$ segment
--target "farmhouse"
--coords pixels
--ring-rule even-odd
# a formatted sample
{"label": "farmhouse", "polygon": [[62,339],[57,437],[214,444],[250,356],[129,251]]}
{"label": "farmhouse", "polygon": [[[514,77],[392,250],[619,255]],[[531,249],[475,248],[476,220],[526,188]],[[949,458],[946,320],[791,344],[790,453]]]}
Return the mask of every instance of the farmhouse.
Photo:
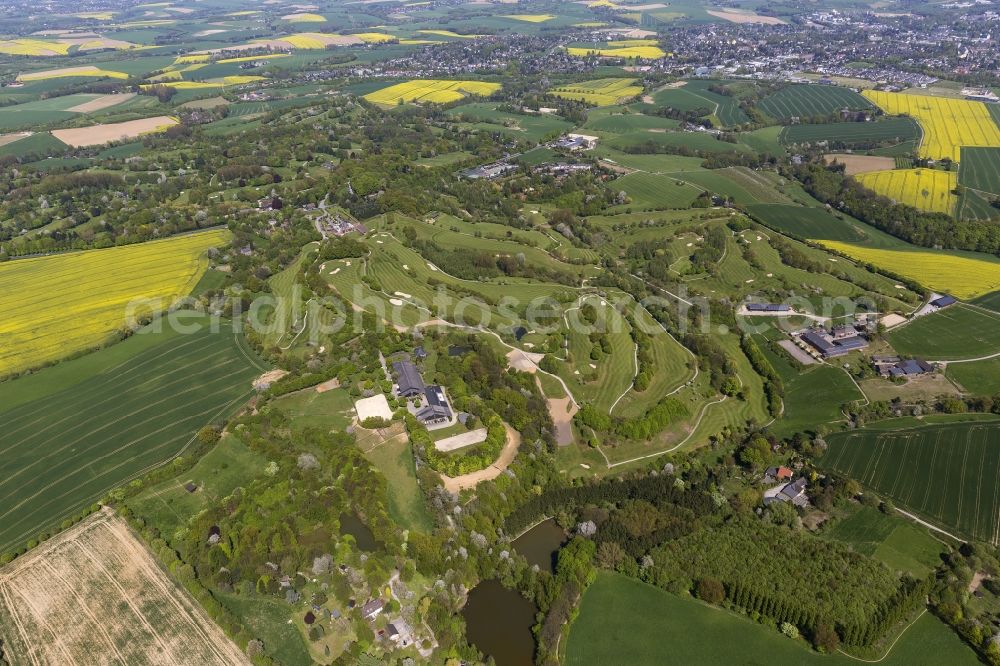
{"label": "farmhouse", "polygon": [[937,298],[931,301],[930,305],[936,308],[943,308],[955,304],[958,300],[952,296],[948,295],[944,295]]}
{"label": "farmhouse", "polygon": [[426,387],[418,369],[410,361],[398,361],[393,363],[393,368],[397,376],[397,394],[401,397],[409,398],[419,396],[423,394]]}
{"label": "farmhouse", "polygon": [[452,417],[452,411],[448,403],[447,399],[441,386],[431,386],[426,388],[424,394],[426,398],[426,405],[416,412],[416,418],[426,425],[438,424],[450,421]]}
{"label": "farmhouse", "polygon": [[800,340],[824,358],[831,358],[843,356],[852,351],[868,347],[868,340],[859,334],[851,327],[839,327],[831,334],[822,329],[811,329],[804,332],[800,335]]}
{"label": "farmhouse", "polygon": [[791,310],[790,306],[783,304],[761,303],[748,303],[746,306],[746,310],[750,312],[790,312]]}
{"label": "farmhouse", "polygon": [[599,137],[572,133],[570,133],[561,137],[552,143],[550,147],[560,148],[571,151],[584,150],[590,150],[596,147]]}
{"label": "farmhouse", "polygon": [[372,620],[381,613],[385,605],[381,599],[373,599],[364,604],[361,609],[361,617],[367,620]]}
{"label": "farmhouse", "polygon": [[882,377],[909,377],[923,375],[934,371],[934,366],[921,359],[915,359],[901,360],[897,357],[888,357],[893,360],[881,360],[886,357],[877,357],[873,359],[873,365]]}
{"label": "farmhouse", "polygon": [[807,486],[806,478],[800,478],[795,481],[773,487],[764,492],[763,504],[768,505],[777,502],[789,502],[796,506],[801,507],[807,506],[809,502],[805,493]]}
{"label": "farmhouse", "polygon": [[773,483],[785,481],[789,481],[791,478],[793,473],[791,469],[784,466],[778,467],[771,467],[766,470],[763,481],[766,483]]}

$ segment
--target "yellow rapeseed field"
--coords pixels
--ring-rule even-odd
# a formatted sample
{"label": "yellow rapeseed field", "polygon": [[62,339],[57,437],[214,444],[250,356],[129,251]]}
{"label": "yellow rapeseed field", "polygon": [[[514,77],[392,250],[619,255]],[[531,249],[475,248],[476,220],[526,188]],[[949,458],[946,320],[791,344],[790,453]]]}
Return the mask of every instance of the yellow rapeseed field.
{"label": "yellow rapeseed field", "polygon": [[567,53],[572,56],[579,56],[583,57],[591,55],[596,55],[602,57],[636,58],[651,59],[663,58],[666,54],[663,50],[656,46],[630,46],[632,47],[610,48],[567,47]]}
{"label": "yellow rapeseed field", "polygon": [[289,44],[295,48],[304,49],[325,49],[327,43],[309,33],[300,33],[297,34],[281,37],[280,40]]}
{"label": "yellow rapeseed field", "polygon": [[641,94],[643,90],[642,86],[636,85],[636,79],[626,78],[605,78],[554,88],[549,92],[559,98],[582,101],[599,106],[607,106],[617,104],[623,101]]}
{"label": "yellow rapeseed field", "polygon": [[394,40],[396,37],[388,34],[375,32],[367,32],[365,33],[358,33],[349,35],[349,36],[358,38],[367,43],[382,43]]}
{"label": "yellow rapeseed field", "polygon": [[888,197],[899,203],[905,204],[924,211],[951,214],[957,203],[957,197],[952,193],[958,184],[958,172],[935,169],[918,169],[888,170],[858,174],[853,177],[866,187],[877,193]]}
{"label": "yellow rapeseed field", "polygon": [[930,250],[900,250],[866,247],[832,240],[816,240],[821,244],[859,261],[872,264],[915,281],[933,290],[951,294],[962,299],[971,298],[1000,289],[1000,262],[977,257],[943,253]]}
{"label": "yellow rapeseed field", "polygon": [[304,12],[302,13],[296,13],[283,16],[281,18],[293,23],[306,23],[327,22],[326,18],[320,15],[313,13],[308,13]]}
{"label": "yellow rapeseed field", "polygon": [[546,22],[557,17],[555,15],[547,14],[516,14],[512,15],[501,15],[500,18],[506,18],[525,22],[536,23]]}
{"label": "yellow rapeseed field", "polygon": [[26,73],[18,76],[17,81],[25,82],[68,77],[106,77],[118,79],[128,79],[128,74],[121,72],[100,69],[92,66],[76,67]]}
{"label": "yellow rapeseed field", "polygon": [[257,61],[279,58],[290,57],[290,54],[284,53],[279,53],[275,54],[271,54],[252,56],[244,56],[221,59],[217,61],[220,64],[238,63],[242,62]]}
{"label": "yellow rapeseed field", "polygon": [[4,314],[0,321],[0,376],[19,372],[101,344],[126,324],[129,304],[139,299],[148,299],[147,305],[139,305],[136,311],[139,316],[162,310],[190,293],[207,268],[206,250],[229,242],[228,230],[212,230],[147,243],[11,261],[0,265],[0,309]]}
{"label": "yellow rapeseed field", "polygon": [[932,159],[949,158],[956,162],[960,161],[961,146],[1000,147],[1000,129],[984,103],[958,99],[904,94],[865,90],[862,94],[890,115],[907,115],[915,119],[921,126],[923,134],[918,153],[921,157]]}
{"label": "yellow rapeseed field", "polygon": [[[175,59],[174,64],[204,63],[207,63],[211,57],[209,54],[189,54],[179,56]],[[230,62],[228,61],[219,61],[222,62]]]}
{"label": "yellow rapeseed field", "polygon": [[14,40],[0,40],[0,53],[10,55],[39,56],[50,56],[67,55],[74,43],[55,41],[48,41],[36,39],[16,39]]}
{"label": "yellow rapeseed field", "polygon": [[489,96],[501,88],[500,84],[496,83],[475,81],[427,80],[415,80],[401,83],[364,95],[365,99],[378,104],[393,105],[403,102],[422,102],[447,103],[460,100],[469,95]]}
{"label": "yellow rapeseed field", "polygon": [[471,39],[481,36],[479,35],[473,35],[461,34],[448,30],[436,30],[425,29],[415,31],[421,34],[433,35],[456,38]]}

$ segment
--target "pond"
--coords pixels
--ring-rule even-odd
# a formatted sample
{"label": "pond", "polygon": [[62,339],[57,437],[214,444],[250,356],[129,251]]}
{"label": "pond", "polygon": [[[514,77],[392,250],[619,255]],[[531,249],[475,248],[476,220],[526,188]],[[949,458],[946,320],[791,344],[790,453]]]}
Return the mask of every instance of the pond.
{"label": "pond", "polygon": [[557,555],[559,550],[567,541],[567,534],[552,518],[540,523],[523,534],[512,542],[513,548],[532,565],[537,565],[544,571],[554,573]]}
{"label": "pond", "polygon": [[341,535],[349,535],[353,536],[357,545],[361,550],[369,552],[376,550],[377,545],[373,534],[369,528],[353,513],[346,513],[340,516],[340,531]]}
{"label": "pond", "polygon": [[485,654],[492,657],[498,666],[531,666],[534,662],[535,640],[530,628],[535,624],[538,608],[515,591],[505,588],[496,579],[482,582],[470,591],[466,605],[461,611],[466,622],[468,641]]}

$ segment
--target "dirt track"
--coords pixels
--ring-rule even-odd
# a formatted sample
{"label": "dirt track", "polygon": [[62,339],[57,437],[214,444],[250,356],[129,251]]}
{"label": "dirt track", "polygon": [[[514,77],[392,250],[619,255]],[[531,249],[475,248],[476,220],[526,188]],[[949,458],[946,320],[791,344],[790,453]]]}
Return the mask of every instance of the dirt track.
{"label": "dirt track", "polygon": [[499,457],[494,463],[482,470],[457,477],[449,477],[442,475],[444,486],[449,492],[456,494],[463,490],[473,488],[481,482],[497,478],[513,462],[521,442],[521,436],[517,431],[505,423],[507,441]]}

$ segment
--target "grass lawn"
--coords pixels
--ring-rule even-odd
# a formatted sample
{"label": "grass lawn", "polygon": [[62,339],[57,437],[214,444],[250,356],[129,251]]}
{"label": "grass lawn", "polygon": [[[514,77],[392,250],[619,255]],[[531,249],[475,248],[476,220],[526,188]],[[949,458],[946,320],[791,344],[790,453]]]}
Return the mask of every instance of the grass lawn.
{"label": "grass lawn", "polygon": [[253,634],[263,641],[266,655],[278,658],[287,666],[310,666],[313,662],[303,637],[296,624],[290,622],[294,609],[282,600],[255,596],[247,597],[235,594],[217,593],[217,598],[230,612],[241,618]]}
{"label": "grass lawn", "polygon": [[[565,663],[569,666],[628,664],[632,666],[660,665],[665,663],[688,664],[779,664],[847,666],[859,662],[844,655],[822,655],[811,650],[803,640],[793,640],[741,616],[668,593],[652,586],[616,574],[602,573],[584,595],[580,613],[570,632]],[[977,656],[946,626],[928,612],[920,617],[904,634],[881,663],[887,666],[903,665],[978,664]]]}
{"label": "grass lawn", "polygon": [[350,424],[353,417],[353,402],[346,389],[334,389],[320,393],[311,387],[281,397],[274,401],[273,406],[283,411],[292,419],[293,427],[301,429],[312,427],[343,430]]}
{"label": "grass lawn", "polygon": [[972,363],[949,364],[946,371],[947,377],[957,383],[965,390],[975,394],[992,396],[1000,391],[1000,357]]}
{"label": "grass lawn", "polygon": [[1000,315],[962,305],[958,304],[926,316],[920,317],[888,334],[888,341],[900,354],[919,356],[931,360],[951,360],[984,356],[1000,352]]}
{"label": "grass lawn", "polygon": [[406,436],[397,436],[367,451],[366,455],[387,479],[389,494],[389,514],[405,529],[413,529],[429,532],[433,529],[433,523],[424,503],[424,498],[417,482],[415,465],[411,445]]}

